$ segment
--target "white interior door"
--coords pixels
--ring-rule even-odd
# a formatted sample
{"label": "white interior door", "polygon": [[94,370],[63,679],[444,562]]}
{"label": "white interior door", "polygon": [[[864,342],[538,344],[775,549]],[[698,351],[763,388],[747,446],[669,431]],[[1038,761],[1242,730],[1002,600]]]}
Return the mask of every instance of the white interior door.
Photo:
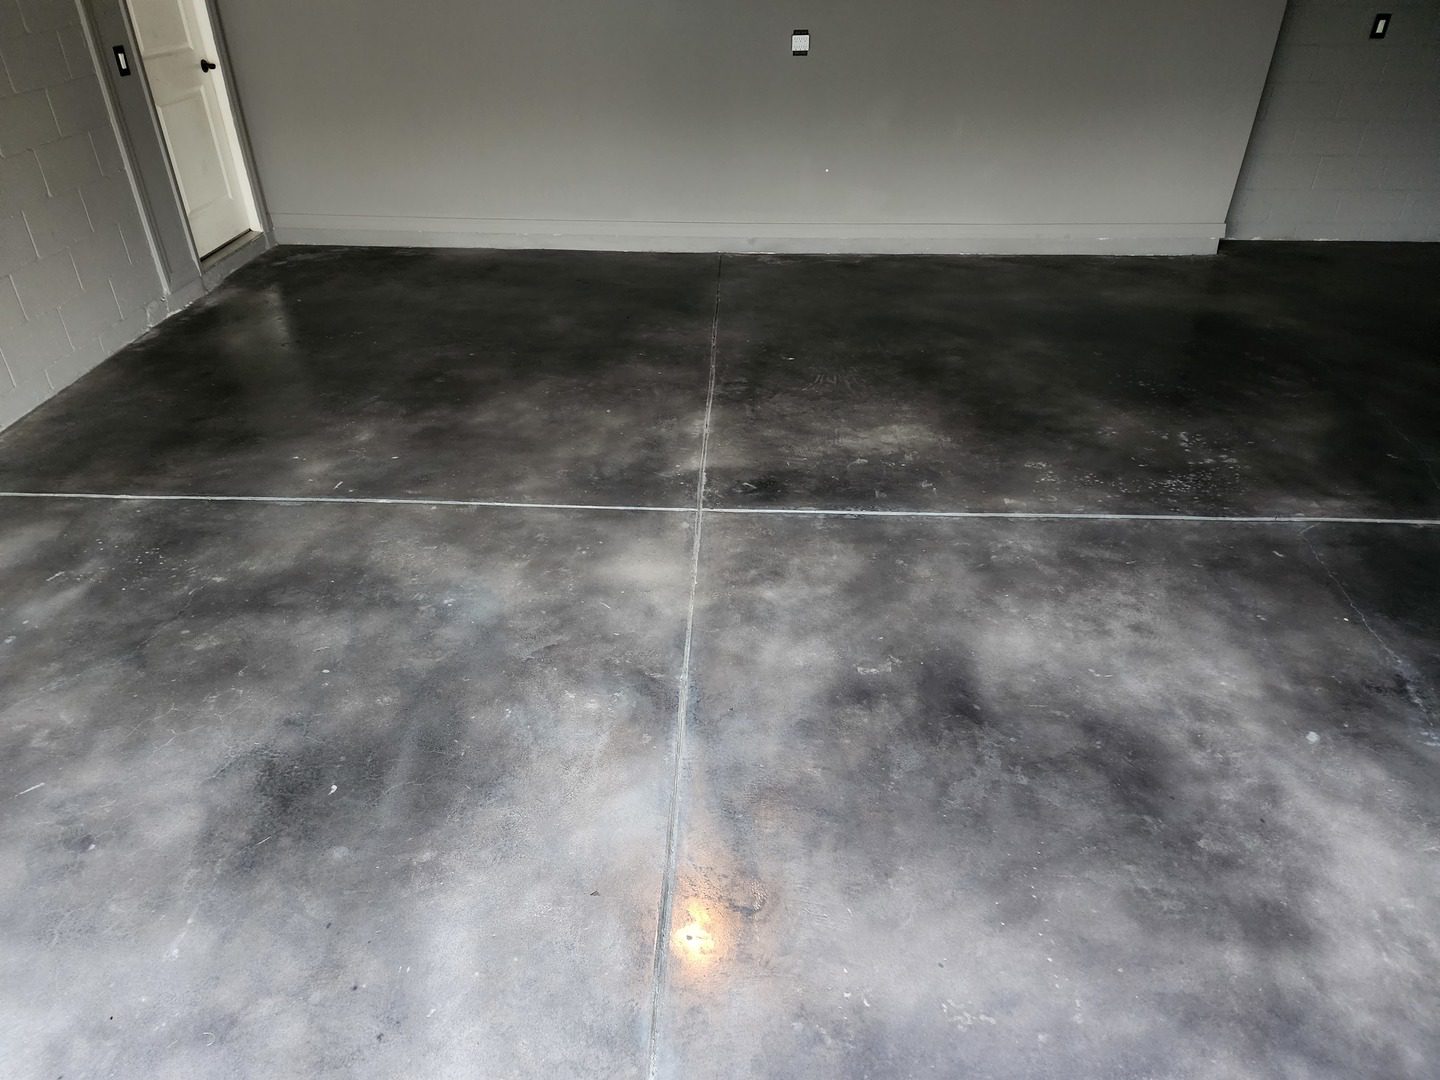
{"label": "white interior door", "polygon": [[197,252],[201,257],[259,225],[231,110],[204,0],[129,0],[130,12],[143,65]]}

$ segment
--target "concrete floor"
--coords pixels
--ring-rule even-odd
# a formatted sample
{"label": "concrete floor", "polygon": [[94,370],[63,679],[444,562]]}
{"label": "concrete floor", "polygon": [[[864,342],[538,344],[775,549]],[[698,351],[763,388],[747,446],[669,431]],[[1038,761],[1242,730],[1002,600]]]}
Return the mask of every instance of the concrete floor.
{"label": "concrete floor", "polygon": [[1440,250],[1431,247],[1251,245],[1210,260],[801,258],[281,249],[0,436],[0,899],[0,1074],[7,1078],[492,1077],[1386,1078],[1440,1075]]}

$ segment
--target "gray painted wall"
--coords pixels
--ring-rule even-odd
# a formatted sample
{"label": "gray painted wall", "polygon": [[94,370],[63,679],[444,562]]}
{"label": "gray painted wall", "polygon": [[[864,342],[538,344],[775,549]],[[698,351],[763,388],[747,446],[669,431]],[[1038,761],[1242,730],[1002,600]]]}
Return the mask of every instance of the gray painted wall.
{"label": "gray painted wall", "polygon": [[[1291,0],[1263,101],[1230,216],[1230,235],[1242,238],[1388,240],[1440,240],[1440,0]],[[1392,12],[1394,20],[1385,40],[1369,40],[1369,30],[1378,11]]]}
{"label": "gray painted wall", "polygon": [[[219,0],[262,181],[280,241],[398,242],[731,250],[1208,251],[1221,235],[1285,0],[888,0],[828,0],[822,4],[744,0],[434,0],[406,5],[380,0]],[[812,31],[812,55],[791,58],[788,35],[797,27]]]}
{"label": "gray painted wall", "polygon": [[161,288],[74,0],[0,0],[0,289],[0,428],[21,416],[145,330],[153,317],[146,308],[161,298]]}

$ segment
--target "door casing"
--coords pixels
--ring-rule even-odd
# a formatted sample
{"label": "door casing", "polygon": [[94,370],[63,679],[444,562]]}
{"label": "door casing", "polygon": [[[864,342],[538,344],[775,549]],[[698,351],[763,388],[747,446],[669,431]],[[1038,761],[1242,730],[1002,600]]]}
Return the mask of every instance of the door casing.
{"label": "door casing", "polygon": [[[197,257],[171,162],[147,83],[125,0],[77,0],[124,156],[169,309],[175,311],[205,294],[229,273],[274,245],[273,227],[258,178],[242,108],[233,76],[224,81],[244,164],[261,230],[243,235],[204,258]],[[229,75],[233,70],[215,0],[203,0],[214,32],[217,60]],[[113,46],[123,45],[132,70],[129,76],[121,77],[114,60]]]}

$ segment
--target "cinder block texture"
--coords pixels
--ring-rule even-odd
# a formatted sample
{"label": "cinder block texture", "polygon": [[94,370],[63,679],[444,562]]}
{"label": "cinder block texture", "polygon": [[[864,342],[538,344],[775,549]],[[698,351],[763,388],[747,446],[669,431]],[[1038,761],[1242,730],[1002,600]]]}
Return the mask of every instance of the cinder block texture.
{"label": "cinder block texture", "polygon": [[[1364,0],[1290,0],[1265,92],[1229,216],[1228,234],[1233,238],[1440,241],[1440,4],[1432,0]],[[1384,39],[1369,37],[1376,13],[1389,12],[1393,17]]]}
{"label": "cinder block texture", "polygon": [[161,283],[144,240],[140,213],[127,177],[74,0],[0,0],[0,428],[15,420],[148,328],[147,308],[162,296]]}

